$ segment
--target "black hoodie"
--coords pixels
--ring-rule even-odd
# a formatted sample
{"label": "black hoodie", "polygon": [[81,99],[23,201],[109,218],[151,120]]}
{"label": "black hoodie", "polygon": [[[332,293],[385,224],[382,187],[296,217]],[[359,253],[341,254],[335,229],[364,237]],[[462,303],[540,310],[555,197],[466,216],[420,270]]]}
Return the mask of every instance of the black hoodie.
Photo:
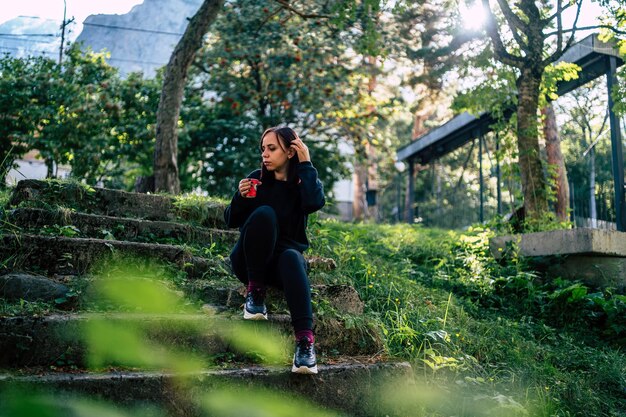
{"label": "black hoodie", "polygon": [[[297,171],[298,183],[294,185],[287,182],[264,178],[257,189],[257,196],[253,198],[245,198],[237,191],[233,197],[230,205],[225,209],[224,218],[230,228],[241,227],[256,208],[265,205],[272,207],[277,215],[279,230],[277,245],[279,250],[294,249],[303,252],[310,246],[306,234],[307,219],[308,215],[322,208],[325,203],[323,187],[318,178],[317,171],[310,161],[298,162]],[[260,179],[261,170],[257,170],[249,174],[247,178]]]}

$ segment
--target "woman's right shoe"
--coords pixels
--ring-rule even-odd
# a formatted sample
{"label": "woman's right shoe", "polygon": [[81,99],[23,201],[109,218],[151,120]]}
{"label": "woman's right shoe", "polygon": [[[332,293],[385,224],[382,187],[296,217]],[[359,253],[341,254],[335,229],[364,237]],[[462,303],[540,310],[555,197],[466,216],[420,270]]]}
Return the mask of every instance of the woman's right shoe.
{"label": "woman's right shoe", "polygon": [[267,309],[264,302],[265,296],[264,291],[260,290],[254,290],[248,292],[245,302],[243,311],[244,313],[244,319],[251,320],[267,320]]}
{"label": "woman's right shoe", "polygon": [[292,373],[307,374],[317,374],[318,370],[316,360],[316,355],[314,345],[309,339],[308,337],[303,337],[299,339],[296,345],[292,368]]}

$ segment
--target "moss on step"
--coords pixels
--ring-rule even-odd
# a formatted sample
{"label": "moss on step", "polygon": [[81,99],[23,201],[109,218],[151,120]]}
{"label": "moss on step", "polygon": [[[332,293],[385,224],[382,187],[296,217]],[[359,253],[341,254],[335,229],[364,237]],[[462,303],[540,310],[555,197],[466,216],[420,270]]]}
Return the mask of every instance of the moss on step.
{"label": "moss on step", "polygon": [[78,183],[54,180],[24,180],[19,182],[13,191],[9,204],[12,208],[23,207],[54,209],[60,207],[64,207],[80,212],[118,217],[140,218],[150,220],[172,221],[176,220],[195,224],[207,227],[220,227],[224,225],[223,212],[225,206],[224,201],[207,197],[175,196],[156,194],[129,193],[124,191],[101,188],[92,188]]}
{"label": "moss on step", "polygon": [[[173,352],[192,353],[201,363],[208,364],[208,359],[214,355],[229,352],[266,356],[268,349],[275,351],[284,360],[292,354],[293,335],[289,315],[271,315],[269,322],[256,322],[244,321],[240,314],[220,314],[216,315],[196,314],[118,313],[92,313],[88,314],[58,314],[40,317],[0,317],[0,368],[10,368],[35,365],[44,366],[55,365],[57,358],[63,355],[65,359],[81,367],[93,364],[98,367],[107,366],[130,365],[120,359],[128,354],[139,355],[145,351],[155,355],[163,349]],[[376,321],[343,314],[343,317],[322,317],[317,319],[315,324],[316,346],[321,355],[374,356],[384,352],[382,340]],[[131,356],[129,360],[137,366],[163,366],[156,362],[139,362]],[[110,345],[105,355],[94,360],[91,356],[105,349],[106,345]],[[127,345],[123,347],[119,345],[122,341]]]}
{"label": "moss on step", "polygon": [[35,208],[19,208],[7,212],[6,220],[9,224],[19,227],[24,233],[41,234],[56,236],[91,238],[113,240],[171,244],[190,244],[198,247],[198,252],[202,252],[206,248],[211,248],[215,252],[226,252],[227,248],[232,246],[238,237],[238,232],[227,230],[213,229],[172,222],[142,220],[81,213],[77,213],[65,208],[59,208],[52,210],[47,210]]}

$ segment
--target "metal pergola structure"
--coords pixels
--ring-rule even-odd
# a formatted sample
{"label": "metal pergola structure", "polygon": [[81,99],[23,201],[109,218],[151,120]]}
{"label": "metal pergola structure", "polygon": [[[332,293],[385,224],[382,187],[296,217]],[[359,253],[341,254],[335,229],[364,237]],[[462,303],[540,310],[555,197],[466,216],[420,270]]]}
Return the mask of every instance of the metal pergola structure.
{"label": "metal pergola structure", "polygon": [[[570,47],[558,62],[571,62],[581,67],[577,79],[560,82],[557,87],[557,94],[561,96],[603,75],[607,75],[608,102],[612,149],[612,165],[614,182],[616,225],[618,231],[626,231],[626,209],[624,183],[624,168],[621,130],[619,120],[613,110],[614,104],[611,94],[612,89],[616,82],[616,69],[624,63],[614,45],[601,42],[596,34],[592,34]],[[465,112],[453,118],[439,127],[431,130],[397,151],[397,161],[408,161],[409,173],[408,201],[412,203],[407,208],[407,221],[412,222],[412,216],[414,197],[414,167],[416,162],[425,164],[449,153],[477,138],[479,139],[479,155],[482,155],[484,136],[491,131],[496,121],[494,116],[488,112],[475,116]],[[482,156],[479,160],[480,194],[480,222],[484,221],[484,194]],[[498,213],[501,209],[500,176],[499,161],[496,166],[498,205]],[[512,109],[503,116],[508,117],[516,110]]]}

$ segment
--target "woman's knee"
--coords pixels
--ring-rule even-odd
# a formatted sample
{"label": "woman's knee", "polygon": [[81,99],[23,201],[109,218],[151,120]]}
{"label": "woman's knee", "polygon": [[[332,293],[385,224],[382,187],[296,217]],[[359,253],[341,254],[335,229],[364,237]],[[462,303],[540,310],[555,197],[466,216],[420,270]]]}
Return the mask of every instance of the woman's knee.
{"label": "woman's knee", "polygon": [[249,217],[248,222],[259,222],[273,224],[277,223],[277,217],[275,212],[273,208],[266,205],[264,205],[257,208],[253,211]]}
{"label": "woman's knee", "polygon": [[278,223],[276,214],[272,208],[268,206],[261,206],[253,211],[242,228],[239,240],[244,250],[248,267],[252,264],[260,265],[266,263],[272,256],[278,235]]}
{"label": "woman's knee", "polygon": [[306,274],[306,262],[301,252],[294,249],[287,249],[279,255],[278,262],[281,270],[300,270]]}
{"label": "woman's knee", "polygon": [[269,206],[265,205],[259,207],[252,212],[248,218],[242,229],[242,236],[245,236],[246,242],[250,237],[255,241],[262,237],[267,238],[271,240],[275,240],[278,231],[277,228],[278,223],[275,211]]}

